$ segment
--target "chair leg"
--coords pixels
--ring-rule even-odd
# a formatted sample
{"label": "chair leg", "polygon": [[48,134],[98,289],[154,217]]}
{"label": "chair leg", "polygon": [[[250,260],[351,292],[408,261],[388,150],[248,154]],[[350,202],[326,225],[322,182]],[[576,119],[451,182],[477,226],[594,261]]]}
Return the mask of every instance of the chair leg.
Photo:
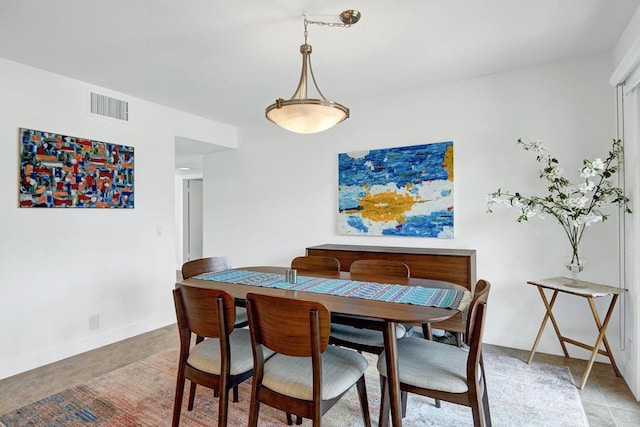
{"label": "chair leg", "polygon": [[195,382],[191,381],[189,393],[188,407],[188,411],[192,411],[193,409],[195,397],[196,390],[196,386],[197,384]]}
{"label": "chair leg", "polygon": [[219,412],[218,417],[218,427],[226,427],[228,418],[228,412],[229,390],[225,381],[223,381],[220,386],[219,409],[218,407]]}
{"label": "chair leg", "polygon": [[387,379],[380,375],[381,387],[380,412],[379,415],[379,427],[386,427],[389,425],[390,407],[390,399],[388,391],[388,384]]}
{"label": "chair leg", "polygon": [[238,386],[239,385],[237,385],[233,387],[233,402],[236,403],[239,401]]}
{"label": "chair leg", "polygon": [[253,393],[252,392],[252,397],[250,405],[248,425],[248,427],[257,427],[258,423],[258,419],[260,402],[254,397]]}
{"label": "chair leg", "polygon": [[402,414],[402,418],[405,418],[406,416],[407,403],[408,397],[408,393],[405,391],[401,391],[401,396]]}
{"label": "chair leg", "polygon": [[[293,425],[292,415],[291,414],[287,412],[286,414],[287,420],[287,425]],[[296,416],[296,425],[301,425],[302,423],[303,418],[300,416]]]}
{"label": "chair leg", "polygon": [[[485,410],[485,402],[484,400],[486,396],[486,379],[483,367],[482,355],[481,353],[479,362],[481,373],[480,383],[470,384],[469,395],[474,424],[474,427],[486,427]],[[488,400],[486,402],[488,406]]]}
{"label": "chair leg", "polygon": [[321,402],[317,401],[313,401],[312,420],[312,426],[315,427],[321,427],[322,410],[321,409]]}
{"label": "chair leg", "polygon": [[182,369],[179,369],[177,380],[176,388],[176,392],[174,402],[174,406],[172,423],[172,427],[178,427],[181,413],[182,402],[184,391],[185,382]]}
{"label": "chair leg", "polygon": [[[428,340],[433,340],[432,328],[430,323],[422,323],[422,329],[424,338]],[[404,396],[403,407],[403,419],[406,415],[406,396]],[[434,403],[436,408],[441,408],[441,403],[440,399],[434,399]],[[460,338],[460,334],[456,334],[456,343],[459,348],[461,344]]]}
{"label": "chair leg", "polygon": [[471,407],[473,417],[474,427],[485,427],[484,416],[482,402],[480,396],[476,396],[474,400],[472,398]]}
{"label": "chair leg", "polygon": [[482,398],[484,413],[485,423],[487,427],[491,427],[491,419],[489,405],[487,389],[486,377],[484,368],[484,364],[482,355],[481,354],[479,363],[481,368],[482,382],[483,397]]}
{"label": "chair leg", "polygon": [[360,403],[365,427],[370,427],[371,423],[367,396],[365,378],[363,374],[357,383],[357,389]]}
{"label": "chair leg", "polygon": [[258,379],[255,374],[252,379],[251,388],[250,404],[248,420],[247,427],[257,427],[258,423],[260,403],[258,399],[258,395],[259,381],[261,381],[261,375]]}
{"label": "chair leg", "polygon": [[[196,384],[192,380],[189,393],[188,411],[192,411],[194,403],[194,401],[196,390]],[[196,345],[204,341],[204,337],[197,335],[196,334],[195,345]]]}
{"label": "chair leg", "polygon": [[483,410],[485,422],[486,427],[490,427],[492,426],[490,412],[488,398],[487,394],[485,389],[485,392],[483,396]]}
{"label": "chair leg", "polygon": [[[432,328],[430,323],[424,323],[422,324],[423,334],[424,338],[428,340],[433,340]],[[440,399],[435,399],[434,401],[436,409],[437,408],[441,408],[441,404]],[[406,402],[404,403],[403,412],[403,417],[405,416],[406,408]],[[457,337],[456,339],[459,347],[459,342]]]}

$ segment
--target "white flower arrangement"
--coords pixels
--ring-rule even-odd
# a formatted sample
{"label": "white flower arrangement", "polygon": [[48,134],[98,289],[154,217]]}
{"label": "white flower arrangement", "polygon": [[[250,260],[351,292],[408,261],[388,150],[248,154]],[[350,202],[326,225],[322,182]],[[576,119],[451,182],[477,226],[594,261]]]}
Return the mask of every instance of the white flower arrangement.
{"label": "white flower arrangement", "polygon": [[521,145],[525,151],[532,151],[536,153],[536,160],[543,165],[539,176],[549,182],[548,193],[545,197],[534,196],[526,197],[517,192],[504,191],[500,189],[487,195],[487,212],[492,213],[491,206],[503,204],[508,207],[515,207],[519,210],[518,223],[536,216],[544,220],[545,215],[551,215],[559,221],[569,239],[572,250],[572,256],[568,268],[582,270],[582,262],[578,250],[580,241],[586,228],[598,222],[607,220],[608,216],[601,209],[606,205],[613,204],[623,208],[626,213],[631,213],[629,202],[622,189],[612,184],[611,178],[618,170],[618,162],[623,152],[621,141],[614,139],[611,151],[606,159],[584,160],[580,175],[585,181],[576,186],[563,176],[563,170],[559,167],[557,159],[548,153],[540,141],[525,143],[520,139],[516,142]]}

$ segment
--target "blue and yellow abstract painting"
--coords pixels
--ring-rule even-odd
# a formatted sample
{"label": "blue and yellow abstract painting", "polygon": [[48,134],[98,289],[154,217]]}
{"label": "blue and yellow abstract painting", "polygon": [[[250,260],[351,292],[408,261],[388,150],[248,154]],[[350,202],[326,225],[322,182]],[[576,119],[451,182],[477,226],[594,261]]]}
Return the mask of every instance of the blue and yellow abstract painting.
{"label": "blue and yellow abstract painting", "polygon": [[357,152],[341,153],[338,157],[339,180],[338,184],[339,206],[338,229],[339,234],[354,235],[384,235],[447,238],[453,238],[453,141]]}

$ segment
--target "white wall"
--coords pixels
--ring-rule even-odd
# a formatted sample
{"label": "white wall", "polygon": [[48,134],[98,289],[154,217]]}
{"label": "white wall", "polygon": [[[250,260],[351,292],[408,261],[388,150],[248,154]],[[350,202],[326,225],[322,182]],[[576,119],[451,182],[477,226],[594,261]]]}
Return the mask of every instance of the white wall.
{"label": "white wall", "polygon": [[[626,56],[630,55],[639,44],[640,46],[640,6],[639,6],[612,50],[612,55],[615,65],[619,65],[624,61]],[[634,56],[637,66],[638,57]],[[630,71],[628,68],[626,71]]]}
{"label": "white wall", "polygon": [[[486,214],[485,194],[500,188],[541,195],[545,188],[534,156],[515,145],[517,139],[542,140],[575,180],[584,158],[606,157],[615,133],[615,91],[607,84],[612,70],[610,55],[598,55],[525,69],[516,70],[359,103],[339,98],[351,108],[351,119],[324,133],[306,136],[289,133],[266,121],[239,129],[239,150],[208,154],[204,162],[205,198],[204,253],[220,253],[231,257],[235,265],[288,265],[292,257],[303,254],[305,247],[325,243],[477,249],[477,277],[487,279],[493,284],[485,342],[523,349],[530,349],[545,311],[536,287],[525,284],[527,280],[567,274],[561,260],[571,250],[560,226],[552,219],[515,223],[516,211],[497,209],[493,215]],[[337,236],[337,153],[454,140],[455,239],[449,240],[391,237]],[[612,218],[589,229],[582,240],[583,252],[592,262],[583,277],[587,280],[617,285],[617,237],[616,210],[612,208]],[[596,328],[585,300],[564,295],[557,301],[557,317],[564,334],[586,342],[595,342]],[[551,328],[543,336],[538,351],[560,354],[561,349]],[[617,348],[617,319],[610,326],[608,335],[613,348]],[[586,350],[571,347],[572,356],[587,358]],[[608,301],[596,301],[602,311]],[[623,356],[620,365],[628,365]]]}
{"label": "white wall", "polygon": [[[116,94],[84,83],[0,59],[0,139],[4,154],[0,159],[0,214],[0,302],[0,378],[1,378],[175,322],[171,293],[175,280],[175,255],[174,142],[176,135],[234,148],[238,144],[235,128],[120,94]],[[18,127],[23,127],[127,145],[135,146],[135,206],[134,210],[60,209],[18,209],[19,156]],[[89,89],[130,101],[130,124],[89,116],[87,103]],[[88,318],[94,314],[100,314],[100,329],[90,331]],[[155,236],[158,226],[162,231],[161,237]]]}

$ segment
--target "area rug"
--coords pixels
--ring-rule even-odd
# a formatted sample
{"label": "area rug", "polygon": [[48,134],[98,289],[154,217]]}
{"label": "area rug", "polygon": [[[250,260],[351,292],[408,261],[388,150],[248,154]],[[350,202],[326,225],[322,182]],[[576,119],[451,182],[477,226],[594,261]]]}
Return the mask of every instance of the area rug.
{"label": "area rug", "polygon": [[[124,367],[86,383],[46,398],[9,413],[0,416],[0,427],[40,426],[53,427],[89,427],[102,426],[125,427],[158,427],[171,425],[172,410],[175,387],[177,351],[167,351]],[[518,359],[486,353],[485,360],[492,424],[499,427],[528,426],[588,426],[585,413],[569,368],[542,363],[527,364]],[[404,426],[421,426],[456,427],[473,425],[470,408],[443,402],[441,408],[435,408],[432,399],[410,395]],[[193,412],[182,409],[181,426],[209,426],[217,424],[217,399],[213,398],[211,390],[199,386]],[[363,426],[356,390],[351,390],[323,418],[323,425],[334,427]],[[246,426],[250,393],[250,382],[246,382],[239,388],[240,402],[230,404],[228,426]],[[368,356],[370,362],[366,378],[373,426],[377,424],[379,401],[379,382],[374,357]],[[259,426],[286,426],[285,414],[262,405],[260,412]],[[312,425],[306,419],[304,425]]]}

